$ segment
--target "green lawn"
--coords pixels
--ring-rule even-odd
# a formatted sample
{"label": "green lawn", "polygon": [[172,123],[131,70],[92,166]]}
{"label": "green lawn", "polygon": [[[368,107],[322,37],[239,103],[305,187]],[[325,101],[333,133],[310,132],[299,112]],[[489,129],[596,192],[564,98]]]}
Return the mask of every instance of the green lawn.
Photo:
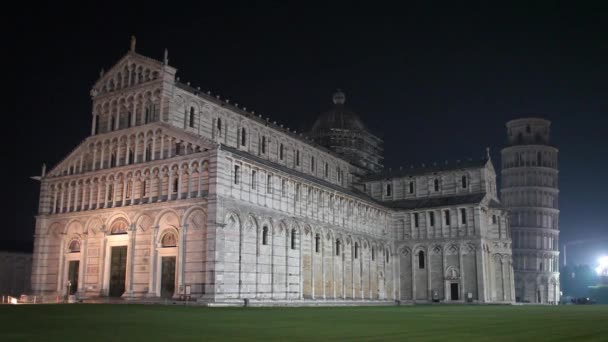
{"label": "green lawn", "polygon": [[583,341],[608,341],[608,306],[458,306],[454,305],[436,306],[366,307],[276,308],[217,308],[147,305],[72,304],[68,305],[0,305],[0,341],[26,340],[31,341],[107,341],[244,340],[306,340],[310,342],[332,340],[468,341]]}

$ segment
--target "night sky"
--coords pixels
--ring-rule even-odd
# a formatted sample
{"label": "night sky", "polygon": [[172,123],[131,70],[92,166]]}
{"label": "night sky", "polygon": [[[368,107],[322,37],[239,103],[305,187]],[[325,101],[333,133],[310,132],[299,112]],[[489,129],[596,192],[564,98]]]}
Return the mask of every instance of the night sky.
{"label": "night sky", "polygon": [[[102,67],[107,70],[127,52],[131,35],[137,35],[137,52],[162,60],[163,49],[168,47],[170,62],[182,80],[231,100],[298,131],[308,129],[319,113],[330,108],[332,94],[338,87],[346,93],[346,105],[359,114],[370,129],[385,140],[385,167],[480,158],[490,146],[495,168],[500,171],[500,150],[506,142],[506,120],[524,116],[538,116],[552,120],[552,140],[560,149],[560,210],[561,242],[608,236],[608,138],[606,134],[608,106],[608,10],[598,2],[556,2],[542,1],[517,7],[447,7],[439,2],[395,7],[367,1],[367,6],[348,4],[306,8],[299,5],[205,4],[189,7],[168,2],[129,7],[122,4],[87,5],[77,11],[64,5],[38,6],[15,15],[20,27],[11,34],[18,46],[10,52],[17,58],[17,66],[3,66],[18,72],[14,111],[4,114],[17,119],[9,134],[14,134],[8,146],[17,162],[9,185],[12,191],[3,197],[15,223],[2,225],[2,248],[31,250],[39,185],[28,177],[39,174],[43,161],[52,167],[90,134],[91,106],[89,92]],[[579,254],[568,254],[568,262],[591,262],[601,253],[608,254],[608,241],[578,246]]]}

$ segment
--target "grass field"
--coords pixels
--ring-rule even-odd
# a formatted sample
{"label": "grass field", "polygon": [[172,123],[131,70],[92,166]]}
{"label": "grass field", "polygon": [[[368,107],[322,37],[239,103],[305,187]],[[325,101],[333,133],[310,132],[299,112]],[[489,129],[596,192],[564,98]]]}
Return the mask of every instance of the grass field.
{"label": "grass field", "polygon": [[105,341],[248,340],[299,340],[316,341],[339,340],[464,341],[608,341],[608,306],[454,306],[348,307],[285,308],[216,308],[146,305],[134,305],[75,304],[71,305],[40,305],[0,306],[0,341]]}

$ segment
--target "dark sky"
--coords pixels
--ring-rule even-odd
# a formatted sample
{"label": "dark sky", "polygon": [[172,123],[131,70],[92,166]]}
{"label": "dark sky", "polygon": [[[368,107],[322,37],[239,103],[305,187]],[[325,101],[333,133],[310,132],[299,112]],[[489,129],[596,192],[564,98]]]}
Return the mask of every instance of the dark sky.
{"label": "dark sky", "polygon": [[[15,18],[19,23],[11,38],[18,44],[12,51],[18,62],[12,71],[18,71],[14,136],[10,145],[17,163],[11,183],[14,196],[4,196],[15,215],[14,225],[2,225],[2,245],[25,246],[32,240],[39,185],[28,177],[39,174],[42,161],[53,166],[90,133],[91,105],[89,91],[101,68],[108,69],[127,51],[131,34],[136,35],[138,52],[161,60],[164,47],[169,49],[170,64],[177,68],[181,79],[229,99],[298,130],[310,127],[319,113],[329,108],[332,94],[337,87],[346,91],[346,105],[359,113],[370,128],[385,140],[386,167],[482,157],[486,146],[490,146],[495,167],[500,170],[500,150],[506,141],[505,121],[530,114],[552,120],[552,140],[560,149],[560,200],[562,241],[608,236],[608,157],[608,139],[605,132],[608,121],[608,12],[601,2],[570,2],[541,1],[519,6],[480,5],[449,7],[438,1],[396,6],[372,2],[305,8],[302,1],[292,5],[230,4],[200,3],[194,7],[168,2],[134,6],[108,4],[83,6],[77,10],[55,2],[21,11]],[[587,259],[601,252],[608,253],[608,241],[581,253]]]}

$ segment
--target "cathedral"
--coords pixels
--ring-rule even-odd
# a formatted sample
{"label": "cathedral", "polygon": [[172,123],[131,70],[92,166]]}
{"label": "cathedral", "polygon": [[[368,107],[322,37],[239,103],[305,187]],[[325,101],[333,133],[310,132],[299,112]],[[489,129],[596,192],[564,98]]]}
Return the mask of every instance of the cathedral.
{"label": "cathedral", "polygon": [[[345,94],[337,90],[328,109],[319,116],[309,132],[297,132],[230,101],[180,82],[165,53],[162,61],[137,54],[133,38],[130,50],[96,81],[91,90],[91,134],[48,171],[42,171],[39,210],[36,220],[31,288],[36,295],[71,295],[84,300],[110,296],[133,301],[188,300],[207,305],[287,305],[355,303],[514,303],[516,298],[509,211],[498,199],[494,166],[488,152],[486,158],[392,170],[383,168],[383,140],[371,133],[356,113],[348,108]],[[556,297],[555,289],[543,293],[542,303]],[[535,289],[519,289],[535,296]]]}

